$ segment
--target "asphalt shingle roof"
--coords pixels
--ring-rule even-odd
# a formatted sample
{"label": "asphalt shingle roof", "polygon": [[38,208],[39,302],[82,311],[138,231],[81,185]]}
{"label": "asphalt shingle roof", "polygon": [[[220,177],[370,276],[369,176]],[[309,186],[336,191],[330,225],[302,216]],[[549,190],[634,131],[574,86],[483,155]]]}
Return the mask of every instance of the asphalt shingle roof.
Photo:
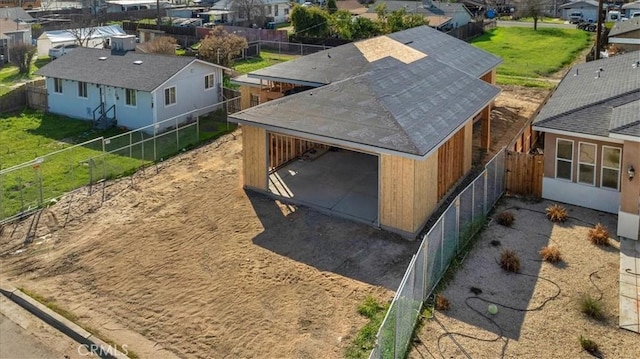
{"label": "asphalt shingle roof", "polygon": [[574,66],[567,74],[533,122],[535,127],[560,130],[584,134],[608,137],[610,133],[621,133],[640,137],[639,128],[635,123],[640,122],[640,86],[640,51],[639,51]]}
{"label": "asphalt shingle roof", "polygon": [[435,15],[454,16],[456,12],[468,11],[463,3],[445,2],[432,2],[430,6],[426,5],[421,1],[397,1],[393,0],[391,1],[377,1],[373,4],[369,6],[368,11],[370,13],[375,13],[378,6],[382,5],[386,5],[386,11],[391,12],[405,8],[407,13],[417,13],[431,15]]}
{"label": "asphalt shingle roof", "polygon": [[[170,56],[151,54],[137,53],[132,51],[117,55],[106,49],[77,48],[61,58],[53,61],[38,70],[36,74],[43,76],[131,89],[146,91],[151,91],[155,89],[190,63],[197,60],[190,57]],[[135,61],[143,61],[138,65],[133,63]],[[101,56],[107,58],[100,61]]]}
{"label": "asphalt shingle roof", "polygon": [[8,7],[0,7],[0,18],[7,18],[13,20],[19,19],[26,20],[33,20],[33,17],[26,12],[25,10],[20,7],[14,7],[10,8]]}
{"label": "asphalt shingle roof", "polygon": [[265,103],[233,115],[234,119],[350,142],[420,156],[424,156],[436,147],[477,112],[499,94],[500,89],[452,67],[444,65],[435,57],[427,56],[408,65],[389,56],[375,62],[368,71],[348,79]]}
{"label": "asphalt shingle roof", "polygon": [[630,32],[640,30],[640,18],[636,17],[625,21],[621,21],[615,22],[614,26],[611,29],[608,36],[611,37]]}
{"label": "asphalt shingle roof", "polygon": [[[300,81],[320,85],[327,84],[360,74],[370,69],[371,65],[354,44],[350,43],[341,46],[298,58],[298,59],[278,64],[250,73],[249,77],[269,79],[285,79],[293,81]],[[422,26],[391,34],[387,36],[440,61],[445,66],[452,66],[459,70],[477,78],[486,73],[501,63],[501,59],[489,53],[468,44],[451,36],[426,26]]]}

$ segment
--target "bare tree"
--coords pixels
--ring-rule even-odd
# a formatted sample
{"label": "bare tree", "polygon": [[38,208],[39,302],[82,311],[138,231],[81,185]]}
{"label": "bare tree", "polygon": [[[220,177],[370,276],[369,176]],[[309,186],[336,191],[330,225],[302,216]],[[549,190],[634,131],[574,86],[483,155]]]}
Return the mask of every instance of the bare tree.
{"label": "bare tree", "polygon": [[10,52],[10,60],[14,65],[18,66],[20,74],[30,74],[30,66],[36,52],[36,47],[30,44],[21,43],[15,45],[11,47]]}
{"label": "bare tree", "polygon": [[175,38],[168,36],[161,36],[156,38],[150,42],[146,45],[147,52],[159,54],[170,55],[176,55],[176,49],[177,41]]}
{"label": "bare tree", "polygon": [[263,24],[265,20],[267,14],[266,7],[262,0],[234,0],[233,2],[232,9],[235,11],[239,18],[247,20],[251,24]]}
{"label": "bare tree", "polygon": [[201,59],[224,66],[228,66],[232,60],[232,56],[239,53],[248,46],[245,38],[227,32],[221,27],[215,27],[206,37],[202,42],[198,50],[198,54]]}
{"label": "bare tree", "polygon": [[97,29],[93,20],[90,15],[83,14],[76,18],[72,23],[73,26],[67,30],[74,38],[75,42],[82,47],[88,47],[90,39],[92,38]]}
{"label": "bare tree", "polygon": [[520,12],[521,16],[526,17],[532,17],[534,22],[534,30],[537,30],[537,24],[539,20],[543,18],[545,7],[547,6],[548,0],[526,0],[521,3],[521,7]]}

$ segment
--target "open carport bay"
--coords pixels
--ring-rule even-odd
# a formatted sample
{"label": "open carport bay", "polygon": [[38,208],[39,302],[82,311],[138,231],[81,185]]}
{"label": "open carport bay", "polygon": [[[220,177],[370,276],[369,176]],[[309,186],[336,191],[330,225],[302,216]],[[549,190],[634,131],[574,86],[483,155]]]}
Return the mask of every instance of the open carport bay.
{"label": "open carport bay", "polygon": [[316,153],[311,156],[303,156],[290,162],[269,174],[269,191],[294,203],[306,205],[333,213],[337,215],[371,224],[378,225],[378,156],[342,149],[330,148],[332,149],[315,149]]}

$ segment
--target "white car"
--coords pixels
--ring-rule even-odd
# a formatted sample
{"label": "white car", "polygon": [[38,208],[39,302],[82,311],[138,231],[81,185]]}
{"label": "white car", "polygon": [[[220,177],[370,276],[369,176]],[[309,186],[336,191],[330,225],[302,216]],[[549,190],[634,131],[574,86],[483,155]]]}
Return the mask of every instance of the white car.
{"label": "white car", "polygon": [[56,59],[70,52],[79,46],[76,44],[63,45],[65,44],[61,45],[58,45],[54,47],[49,49],[49,57],[52,59]]}

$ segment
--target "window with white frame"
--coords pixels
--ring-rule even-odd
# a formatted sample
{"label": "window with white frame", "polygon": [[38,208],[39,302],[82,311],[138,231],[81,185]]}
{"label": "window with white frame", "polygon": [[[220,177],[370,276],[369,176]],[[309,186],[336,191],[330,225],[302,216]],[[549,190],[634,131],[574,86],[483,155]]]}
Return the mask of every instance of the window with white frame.
{"label": "window with white frame", "polygon": [[573,147],[573,140],[557,139],[556,152],[556,178],[568,180],[572,180]]}
{"label": "window with white frame", "polygon": [[621,149],[607,146],[602,146],[602,164],[601,183],[601,187],[613,189],[618,190],[619,188],[620,171]]}
{"label": "window with white frame", "polygon": [[578,183],[586,184],[594,186],[595,184],[595,177],[596,155],[597,146],[595,144],[585,143],[580,142],[579,145],[578,170]]}
{"label": "window with white frame", "polygon": [[205,89],[210,89],[214,87],[215,82],[215,78],[214,74],[207,74],[209,75],[205,75],[204,80],[205,78]]}
{"label": "window with white frame", "polygon": [[165,102],[165,106],[170,106],[176,103],[176,87],[174,86],[175,87],[170,87],[165,89],[164,92]]}
{"label": "window with white frame", "polygon": [[89,97],[88,96],[87,87],[87,83],[85,82],[78,82],[78,97],[85,98]]}
{"label": "window with white frame", "polygon": [[274,16],[279,16],[279,7],[276,3],[276,5],[274,5]]}
{"label": "window with white frame", "polygon": [[62,79],[58,78],[54,78],[54,93],[58,93],[61,94],[63,93],[62,84]]}
{"label": "window with white frame", "polygon": [[284,14],[287,15],[289,15],[289,9],[287,8],[284,9]]}
{"label": "window with white frame", "polygon": [[250,97],[250,107],[252,107],[256,106],[260,104],[260,100],[259,95],[255,94],[251,94]]}
{"label": "window with white frame", "polygon": [[125,89],[125,104],[129,106],[135,106],[137,105],[137,101],[136,94],[137,96],[137,91],[132,89]]}

